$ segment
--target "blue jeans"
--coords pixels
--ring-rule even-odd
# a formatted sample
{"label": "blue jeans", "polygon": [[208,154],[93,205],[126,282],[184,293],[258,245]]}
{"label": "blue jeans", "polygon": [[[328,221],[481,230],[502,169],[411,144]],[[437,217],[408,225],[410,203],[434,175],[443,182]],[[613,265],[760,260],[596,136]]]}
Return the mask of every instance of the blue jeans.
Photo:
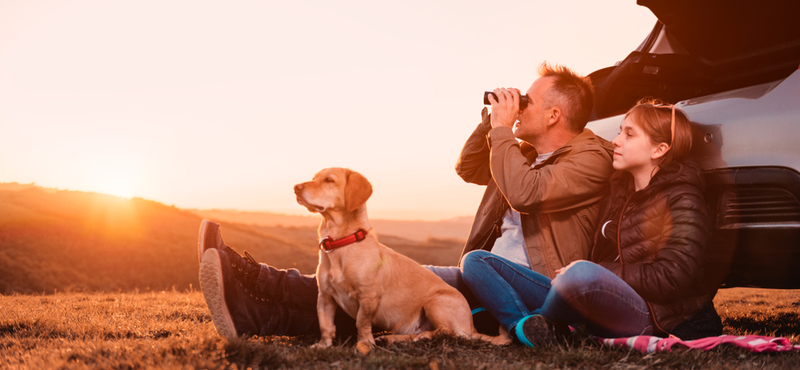
{"label": "blue jeans", "polygon": [[501,324],[510,332],[520,319],[532,314],[540,314],[553,323],[567,325],[584,324],[593,334],[605,337],[622,337],[653,334],[653,329],[650,312],[646,303],[629,285],[613,273],[594,263],[586,261],[576,262],[552,280],[545,276],[487,251],[473,251],[466,255],[462,262],[462,279],[474,295]]}

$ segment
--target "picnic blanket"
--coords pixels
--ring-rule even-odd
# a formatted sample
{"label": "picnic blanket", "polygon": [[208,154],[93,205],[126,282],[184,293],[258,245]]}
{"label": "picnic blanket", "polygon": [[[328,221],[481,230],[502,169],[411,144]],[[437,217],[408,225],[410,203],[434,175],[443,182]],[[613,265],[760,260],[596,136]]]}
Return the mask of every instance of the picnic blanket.
{"label": "picnic blanket", "polygon": [[728,335],[724,335],[684,341],[676,337],[663,338],[659,337],[642,335],[626,338],[595,338],[604,345],[612,347],[624,347],[640,351],[644,353],[651,353],[665,351],[671,351],[676,344],[691,349],[709,350],[723,344],[730,344],[756,352],[773,352],[800,351],[800,345],[792,345],[788,338],[780,337],[769,337],[753,335],[740,336]]}

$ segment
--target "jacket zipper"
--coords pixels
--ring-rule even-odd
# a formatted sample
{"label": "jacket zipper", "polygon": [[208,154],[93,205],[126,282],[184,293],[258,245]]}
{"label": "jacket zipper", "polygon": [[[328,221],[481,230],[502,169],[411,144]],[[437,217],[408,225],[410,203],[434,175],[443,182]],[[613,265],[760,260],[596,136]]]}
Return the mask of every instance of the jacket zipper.
{"label": "jacket zipper", "polygon": [[621,274],[624,278],[624,268],[625,268],[623,260],[621,257],[621,246],[620,233],[622,226],[622,222],[626,208],[633,196],[633,194],[628,197],[621,210],[619,221],[617,227],[617,242],[618,254],[617,258],[621,265]]}
{"label": "jacket zipper", "polygon": [[[621,275],[624,276],[624,270],[625,266],[622,258],[621,257],[621,247],[620,232],[622,224],[623,217],[628,204],[634,195],[633,193],[626,201],[622,209],[619,220],[617,234],[618,259],[621,265]],[[668,334],[670,333],[665,330],[658,324],[654,309],[652,307],[651,303],[643,299],[645,302],[651,314],[654,324],[656,328],[664,333]]]}

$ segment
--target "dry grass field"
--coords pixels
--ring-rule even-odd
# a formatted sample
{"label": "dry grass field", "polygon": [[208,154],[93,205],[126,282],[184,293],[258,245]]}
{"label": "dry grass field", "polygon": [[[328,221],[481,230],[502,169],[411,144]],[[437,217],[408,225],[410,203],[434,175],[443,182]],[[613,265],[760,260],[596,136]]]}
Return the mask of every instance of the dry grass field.
{"label": "dry grass field", "polygon": [[[722,347],[706,352],[685,350],[647,355],[622,349],[601,347],[589,339],[577,338],[567,344],[536,348],[527,348],[517,345],[496,348],[480,342],[441,336],[431,341],[378,347],[366,357],[354,354],[353,340],[344,338],[335,346],[326,350],[311,350],[314,337],[258,337],[229,341],[218,336],[211,321],[201,293],[197,291],[138,293],[60,293],[48,295],[20,295],[0,296],[0,369],[233,369],[256,368],[285,369],[558,369],[646,369],[654,368],[703,369],[786,369],[800,367],[800,352],[759,354],[732,347]],[[715,302],[724,321],[726,334],[753,334],[785,336],[795,344],[800,343],[800,291],[733,289],[720,291]]]}

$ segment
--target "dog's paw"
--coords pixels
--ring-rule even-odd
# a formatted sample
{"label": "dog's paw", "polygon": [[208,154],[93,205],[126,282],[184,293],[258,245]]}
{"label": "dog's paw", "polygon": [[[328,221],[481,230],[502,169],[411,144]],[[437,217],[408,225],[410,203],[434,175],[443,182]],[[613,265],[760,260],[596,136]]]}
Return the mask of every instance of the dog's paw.
{"label": "dog's paw", "polygon": [[373,346],[374,345],[368,342],[358,342],[356,345],[356,353],[362,355],[367,355],[371,350]]}
{"label": "dog's paw", "polygon": [[322,340],[312,345],[310,348],[316,350],[328,348],[333,344],[330,342],[326,342]]}
{"label": "dog's paw", "polygon": [[508,345],[512,343],[512,339],[509,337],[497,336],[490,341],[491,344],[497,346],[504,346]]}
{"label": "dog's paw", "polygon": [[394,343],[397,342],[393,335],[383,335],[375,338],[375,342],[380,344],[383,345],[389,345]]}
{"label": "dog's paw", "polygon": [[491,339],[491,344],[499,346],[503,346],[508,345],[512,343],[512,340],[510,335],[506,329],[502,326],[500,326],[499,331],[499,335]]}
{"label": "dog's paw", "polygon": [[401,342],[413,342],[419,339],[420,335],[410,335],[412,334],[404,335],[388,334],[380,337],[376,338],[376,341],[380,341],[383,344],[391,344]]}

